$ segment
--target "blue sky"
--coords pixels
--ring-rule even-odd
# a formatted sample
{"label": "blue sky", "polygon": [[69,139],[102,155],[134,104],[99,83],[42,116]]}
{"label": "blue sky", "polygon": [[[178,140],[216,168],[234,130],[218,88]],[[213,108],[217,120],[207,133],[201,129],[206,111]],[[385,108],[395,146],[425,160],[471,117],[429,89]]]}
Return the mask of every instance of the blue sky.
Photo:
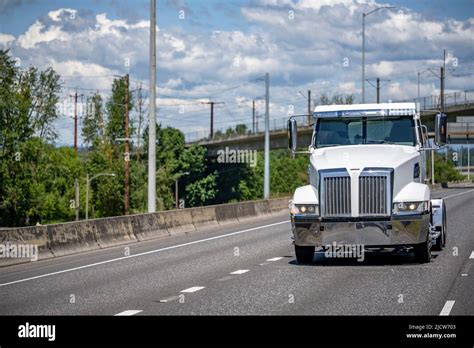
{"label": "blue sky", "polygon": [[[158,0],[158,64],[158,122],[179,128],[185,133],[198,132],[203,136],[208,130],[209,109],[200,102],[211,100],[226,102],[216,109],[216,129],[225,128],[240,123],[249,123],[251,118],[251,100],[260,97],[264,92],[262,84],[254,80],[269,71],[271,82],[271,122],[280,122],[292,112],[301,113],[306,111],[306,100],[300,95],[310,89],[316,98],[322,94],[353,94],[359,101],[361,90],[361,15],[379,6],[392,5],[397,9],[379,11],[367,18],[366,75],[368,79],[382,78],[382,101],[416,98],[417,88],[417,73],[421,71],[420,94],[428,96],[438,94],[439,82],[427,69],[440,69],[444,48],[448,52],[446,89],[448,93],[474,89],[474,2],[467,0],[396,0],[383,2],[371,0],[249,0],[236,1]],[[130,74],[133,89],[141,83],[146,95],[148,79],[149,0],[48,0],[0,0],[0,48],[8,48],[23,68],[33,64],[41,69],[51,66],[63,77],[62,116],[57,125],[60,135],[58,144],[71,144],[72,131],[69,113],[70,95],[76,86],[85,97],[97,91],[107,97],[114,75]],[[375,98],[375,89],[366,84],[368,102]],[[261,113],[264,105],[257,103]],[[182,9],[185,17],[179,18]]]}

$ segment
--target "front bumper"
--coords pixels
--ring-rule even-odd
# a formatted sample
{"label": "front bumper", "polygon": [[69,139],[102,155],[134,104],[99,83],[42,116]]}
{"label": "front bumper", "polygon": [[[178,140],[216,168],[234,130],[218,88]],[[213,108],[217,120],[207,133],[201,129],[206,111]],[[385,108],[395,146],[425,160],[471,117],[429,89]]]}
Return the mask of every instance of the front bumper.
{"label": "front bumper", "polygon": [[384,247],[419,244],[426,241],[429,231],[430,217],[429,213],[404,216],[392,216],[391,218],[383,220],[337,220],[322,220],[319,218],[312,218],[296,215],[291,215],[292,229],[295,244],[299,246],[326,246],[334,243],[339,244],[361,244],[368,247]]}

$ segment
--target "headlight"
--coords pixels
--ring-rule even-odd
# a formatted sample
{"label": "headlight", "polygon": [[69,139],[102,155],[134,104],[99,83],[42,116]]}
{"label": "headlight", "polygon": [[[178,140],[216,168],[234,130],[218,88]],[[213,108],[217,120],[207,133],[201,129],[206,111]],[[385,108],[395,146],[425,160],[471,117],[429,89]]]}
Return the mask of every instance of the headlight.
{"label": "headlight", "polygon": [[402,202],[394,203],[393,209],[393,213],[395,214],[412,213],[421,213],[429,210],[429,202],[427,201],[422,201],[420,202]]}
{"label": "headlight", "polygon": [[319,206],[315,204],[292,204],[290,208],[290,212],[294,215],[298,214],[315,215],[319,215]]}

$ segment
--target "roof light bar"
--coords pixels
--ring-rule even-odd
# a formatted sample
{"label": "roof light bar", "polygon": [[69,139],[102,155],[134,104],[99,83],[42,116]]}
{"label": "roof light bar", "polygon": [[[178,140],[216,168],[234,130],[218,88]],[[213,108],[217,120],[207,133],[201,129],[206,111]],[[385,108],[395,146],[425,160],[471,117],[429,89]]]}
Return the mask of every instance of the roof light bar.
{"label": "roof light bar", "polygon": [[403,109],[385,109],[373,110],[375,109],[369,110],[351,110],[325,111],[315,112],[312,117],[318,118],[341,117],[360,117],[383,116],[390,116],[413,115],[416,113],[416,110],[411,108],[407,108]]}

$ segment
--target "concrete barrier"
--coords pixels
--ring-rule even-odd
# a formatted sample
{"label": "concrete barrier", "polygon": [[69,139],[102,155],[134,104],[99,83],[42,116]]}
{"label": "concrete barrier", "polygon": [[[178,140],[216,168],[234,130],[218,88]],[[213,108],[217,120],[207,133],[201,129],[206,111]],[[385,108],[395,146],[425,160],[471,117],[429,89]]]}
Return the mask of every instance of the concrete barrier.
{"label": "concrete barrier", "polygon": [[196,229],[193,224],[192,215],[190,209],[182,209],[180,210],[176,210],[166,211],[162,212],[167,229],[171,235],[175,235],[187,233],[195,231]]}
{"label": "concrete barrier", "polygon": [[98,241],[100,248],[106,248],[112,246],[130,243],[138,241],[136,237],[133,232],[133,225],[135,221],[132,216],[123,216],[119,217],[115,217],[100,219],[95,220],[95,224],[94,224],[97,229]]}
{"label": "concrete barrier", "polygon": [[215,206],[207,206],[205,207],[198,207],[190,209],[192,217],[192,221],[195,228],[199,230],[203,229],[207,227],[218,226],[216,214],[216,210]]}
{"label": "concrete barrier", "polygon": [[236,213],[236,204],[240,204],[238,203],[230,203],[232,204],[218,205],[215,206],[216,218],[219,224],[222,225],[239,222]]}
{"label": "concrete barrier", "polygon": [[[288,209],[288,198],[243,202],[167,211],[162,212],[96,219],[85,221],[19,228],[0,229],[0,242],[3,246],[11,244],[20,245],[36,245],[38,249],[38,259],[45,259],[124,244],[195,232],[210,226],[217,226],[246,220],[254,217],[265,216]],[[0,266],[29,262],[29,259],[9,258],[0,258]]]}
{"label": "concrete barrier", "polygon": [[138,241],[145,241],[147,240],[161,238],[171,236],[166,226],[165,220],[163,214],[157,213],[152,213],[150,214],[138,214],[133,216],[132,218],[134,222],[133,225],[133,232],[136,237]]}
{"label": "concrete barrier", "polygon": [[[2,247],[2,257],[0,259],[0,267],[16,264],[31,262],[33,257],[39,260],[46,259],[54,257],[48,246],[48,238],[47,231],[45,226],[33,226],[31,227],[14,228],[6,230],[0,232],[0,244]],[[29,248],[29,257],[19,258],[22,254],[19,248]],[[32,245],[36,250],[30,250]],[[16,254],[13,257],[12,254]]]}
{"label": "concrete barrier", "polygon": [[271,214],[270,204],[271,200],[263,200],[259,201],[256,201],[252,202],[255,208],[255,212],[256,216],[267,215]]}
{"label": "concrete barrier", "polygon": [[270,212],[274,213],[276,212],[280,212],[286,209],[289,213],[289,202],[290,198],[285,198],[281,199],[272,199],[268,200],[269,208]]}
{"label": "concrete barrier", "polygon": [[241,203],[236,203],[234,206],[237,219],[240,221],[244,221],[253,218],[257,215],[254,202],[239,202]]}
{"label": "concrete barrier", "polygon": [[98,249],[100,248],[98,241],[97,224],[96,226],[98,220],[91,220],[87,221],[71,222],[44,226],[47,230],[48,242],[48,246],[55,257],[86,251]]}

